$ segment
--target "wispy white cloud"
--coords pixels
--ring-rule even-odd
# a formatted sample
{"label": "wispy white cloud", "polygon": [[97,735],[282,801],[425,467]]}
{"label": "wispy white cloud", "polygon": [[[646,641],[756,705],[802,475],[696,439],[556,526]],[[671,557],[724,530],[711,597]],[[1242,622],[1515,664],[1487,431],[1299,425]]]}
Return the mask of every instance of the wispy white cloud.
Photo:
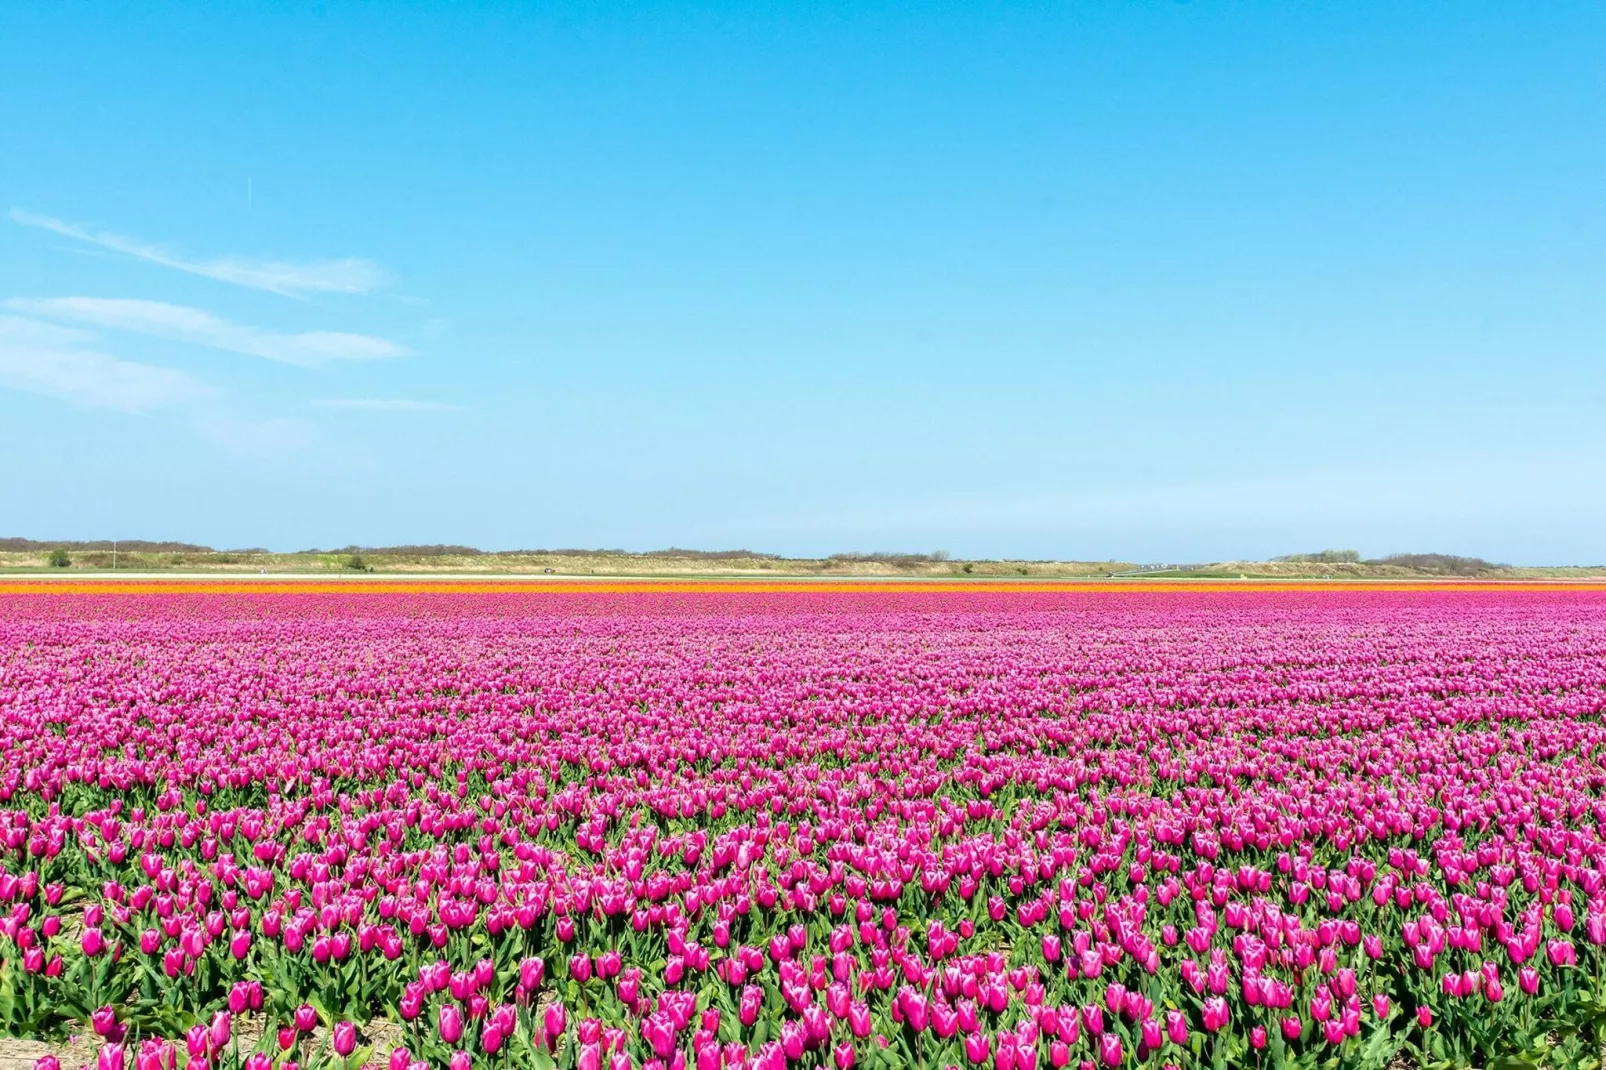
{"label": "wispy white cloud", "polygon": [[207,407],[196,410],[191,425],[198,434],[232,453],[249,459],[265,461],[281,460],[303,452],[315,443],[317,436],[315,427],[308,421],[286,417],[253,418],[230,410],[226,407]]}
{"label": "wispy white cloud", "polygon": [[298,298],[311,293],[366,293],[388,284],[389,274],[371,260],[352,258],[298,263],[234,255],[204,259],[189,258],[153,243],[14,208],[9,217],[18,224],[41,229],[170,268],[237,285]]}
{"label": "wispy white cloud", "polygon": [[444,403],[403,399],[385,398],[347,398],[343,399],[323,399],[315,400],[311,403],[314,407],[356,410],[391,412],[462,411],[462,406]]}
{"label": "wispy white cloud", "polygon": [[95,337],[90,333],[14,316],[0,315],[0,387],[38,394],[93,407],[140,413],[164,406],[197,400],[209,393],[180,371],[123,360],[86,347]]}
{"label": "wispy white cloud", "polygon": [[15,298],[5,300],[4,307],[31,315],[83,323],[201,345],[291,364],[311,366],[333,361],[382,359],[409,355],[411,350],[380,337],[353,333],[320,331],[282,334],[232,322],[200,309],[147,300],[70,297],[41,299]]}

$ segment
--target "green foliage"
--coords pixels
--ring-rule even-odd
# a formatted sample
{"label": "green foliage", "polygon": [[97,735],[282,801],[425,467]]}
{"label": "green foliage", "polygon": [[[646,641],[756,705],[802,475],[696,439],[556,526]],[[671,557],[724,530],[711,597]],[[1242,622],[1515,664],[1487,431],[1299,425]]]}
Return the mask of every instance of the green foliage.
{"label": "green foliage", "polygon": [[50,551],[47,557],[47,563],[49,567],[64,568],[71,565],[71,559],[66,549],[61,548],[57,548]]}

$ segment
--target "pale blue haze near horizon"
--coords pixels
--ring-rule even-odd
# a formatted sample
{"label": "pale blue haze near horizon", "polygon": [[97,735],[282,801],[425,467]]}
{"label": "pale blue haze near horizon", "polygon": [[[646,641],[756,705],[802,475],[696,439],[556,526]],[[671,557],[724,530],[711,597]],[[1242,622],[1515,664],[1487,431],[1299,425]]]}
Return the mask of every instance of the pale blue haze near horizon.
{"label": "pale blue haze near horizon", "polygon": [[438,542],[511,547],[742,548],[789,553],[945,549],[957,555],[1200,561],[1338,547],[1464,553],[1529,564],[1606,562],[1606,4],[1594,3],[1195,3],[1116,4],[5,4],[0,23],[0,536],[167,539],[269,548]]}

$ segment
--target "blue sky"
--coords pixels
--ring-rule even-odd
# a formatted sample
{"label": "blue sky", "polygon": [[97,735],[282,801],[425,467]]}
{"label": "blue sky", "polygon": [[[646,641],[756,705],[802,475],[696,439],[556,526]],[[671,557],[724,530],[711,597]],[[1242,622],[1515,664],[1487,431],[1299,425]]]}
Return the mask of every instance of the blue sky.
{"label": "blue sky", "polygon": [[45,538],[165,538],[273,548],[442,541],[486,546],[748,547],[787,553],[942,548],[959,555],[1194,561],[1342,546],[1374,553],[1433,549],[1528,563],[1606,562],[1606,6],[1596,3],[1357,3],[476,5],[5,5],[0,27],[0,533]]}

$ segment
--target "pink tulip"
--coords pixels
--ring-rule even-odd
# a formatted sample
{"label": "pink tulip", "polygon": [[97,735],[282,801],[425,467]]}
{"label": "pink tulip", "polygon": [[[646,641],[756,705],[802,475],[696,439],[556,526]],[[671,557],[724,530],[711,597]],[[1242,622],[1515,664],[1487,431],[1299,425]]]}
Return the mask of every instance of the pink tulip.
{"label": "pink tulip", "polygon": [[213,1051],[221,1051],[227,1047],[232,1035],[232,1022],[231,1015],[226,1011],[219,1011],[213,1015],[209,1032],[210,1045]]}
{"label": "pink tulip", "polygon": [[763,1001],[763,990],[756,985],[748,985],[742,991],[738,1009],[738,1017],[744,1027],[750,1027],[755,1023]]}
{"label": "pink tulip", "polygon": [[543,1026],[545,1047],[549,1050],[554,1048],[558,1039],[563,1035],[567,1026],[566,1011],[563,1003],[555,1003],[547,1007],[543,1017]]}
{"label": "pink tulip", "polygon": [[91,1017],[91,1024],[95,1034],[111,1042],[120,1041],[123,1035],[123,1029],[116,1016],[115,1010],[110,1006],[104,1006],[94,1011]]}
{"label": "pink tulip", "polygon": [[461,1012],[456,1004],[445,1003],[440,1006],[438,1014],[438,1030],[441,1040],[448,1045],[454,1045],[461,1039],[464,1029],[464,1024]]}
{"label": "pink tulip", "polygon": [[544,964],[543,959],[533,956],[522,959],[519,966],[520,985],[528,989],[533,990],[539,987],[544,975]]}
{"label": "pink tulip", "polygon": [[210,1031],[204,1023],[197,1023],[188,1030],[185,1037],[187,1051],[192,1064],[204,1065],[209,1061],[213,1052]]}

